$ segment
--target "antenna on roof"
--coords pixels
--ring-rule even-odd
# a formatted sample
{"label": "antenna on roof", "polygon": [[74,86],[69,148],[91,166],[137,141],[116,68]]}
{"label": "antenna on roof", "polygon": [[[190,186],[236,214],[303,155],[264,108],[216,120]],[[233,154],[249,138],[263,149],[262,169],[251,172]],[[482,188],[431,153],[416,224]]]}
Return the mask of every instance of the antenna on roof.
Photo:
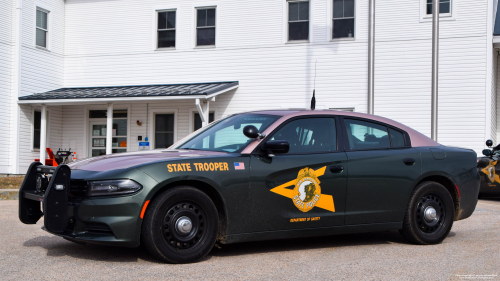
{"label": "antenna on roof", "polygon": [[315,74],[314,81],[313,92],[313,96],[311,100],[311,110],[315,110],[316,101],[315,96],[315,85],[316,75],[316,71],[317,59],[315,62]]}

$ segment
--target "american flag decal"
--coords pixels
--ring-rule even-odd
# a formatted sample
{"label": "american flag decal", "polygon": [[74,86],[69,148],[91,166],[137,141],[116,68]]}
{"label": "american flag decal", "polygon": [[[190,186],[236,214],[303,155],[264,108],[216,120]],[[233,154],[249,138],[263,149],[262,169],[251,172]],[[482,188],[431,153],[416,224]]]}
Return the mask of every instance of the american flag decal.
{"label": "american flag decal", "polygon": [[234,164],[235,170],[245,170],[245,167],[243,162],[235,162]]}

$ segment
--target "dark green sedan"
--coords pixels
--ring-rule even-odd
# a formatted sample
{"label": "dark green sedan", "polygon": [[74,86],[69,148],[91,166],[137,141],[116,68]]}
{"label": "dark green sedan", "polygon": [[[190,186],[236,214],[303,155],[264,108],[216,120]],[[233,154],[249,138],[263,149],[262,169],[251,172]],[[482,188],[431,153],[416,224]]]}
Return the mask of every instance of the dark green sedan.
{"label": "dark green sedan", "polygon": [[389,119],[359,113],[313,110],[277,110],[252,112],[233,115],[214,122],[183,139],[169,149],[109,155],[80,160],[69,165],[50,167],[37,162],[32,163],[22,185],[19,203],[19,219],[26,224],[34,224],[44,215],[44,230],[74,242],[136,247],[141,244],[158,259],[174,263],[194,262],[207,255],[216,243],[225,244],[250,241],[377,231],[398,230],[411,244],[438,244],[448,235],[454,221],[468,218],[476,207],[480,182],[476,166],[476,154],[473,150],[443,146],[412,129]]}

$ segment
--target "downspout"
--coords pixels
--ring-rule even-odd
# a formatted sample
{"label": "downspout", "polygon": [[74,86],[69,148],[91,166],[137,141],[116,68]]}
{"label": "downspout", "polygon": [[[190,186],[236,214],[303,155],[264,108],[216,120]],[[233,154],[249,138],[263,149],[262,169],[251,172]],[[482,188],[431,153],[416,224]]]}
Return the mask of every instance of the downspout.
{"label": "downspout", "polygon": [[369,28],[368,51],[368,97],[367,114],[374,114],[374,62],[375,56],[374,52],[375,44],[375,0],[369,0]]}
{"label": "downspout", "polygon": [[11,120],[10,124],[13,128],[11,131],[13,135],[11,150],[11,161],[12,165],[10,170],[12,174],[19,174],[19,125],[20,111],[17,102],[21,92],[21,45],[22,23],[22,0],[16,0],[14,24],[13,45],[12,83],[11,106]]}
{"label": "downspout", "polygon": [[438,138],[437,131],[438,133],[438,67],[439,45],[439,0],[433,0],[433,9],[432,32],[432,78],[431,111],[431,138],[436,142]]}
{"label": "downspout", "polygon": [[[497,65],[492,64],[497,60],[493,57],[498,54],[496,53],[493,47],[493,39],[496,14],[499,12],[495,9],[493,0],[488,0],[487,13],[487,19],[486,62],[486,83],[485,87],[486,91],[485,96],[485,111],[486,115],[485,122],[486,130],[484,130],[485,133],[484,140],[491,139],[498,141],[495,136],[499,133],[496,130],[497,125],[496,123],[496,119],[498,115],[496,104],[496,87],[497,89],[495,71],[497,71]],[[494,129],[494,125],[496,124]]]}

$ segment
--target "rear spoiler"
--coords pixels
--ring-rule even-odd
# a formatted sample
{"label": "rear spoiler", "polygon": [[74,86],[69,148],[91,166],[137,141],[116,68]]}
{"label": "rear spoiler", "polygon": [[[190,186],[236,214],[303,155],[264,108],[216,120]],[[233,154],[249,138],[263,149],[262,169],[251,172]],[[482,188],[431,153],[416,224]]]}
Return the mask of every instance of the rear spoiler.
{"label": "rear spoiler", "polygon": [[[67,227],[69,223],[68,212],[68,198],[70,186],[71,170],[67,165],[60,165],[56,167],[48,166],[44,166],[39,162],[33,162],[30,166],[21,186],[19,194],[19,217],[20,221],[26,224],[36,224],[41,217],[44,216],[44,225],[47,231],[55,233],[62,233]],[[37,190],[37,178],[39,174],[47,174],[52,175],[45,192]],[[42,208],[39,206],[42,202]]]}

